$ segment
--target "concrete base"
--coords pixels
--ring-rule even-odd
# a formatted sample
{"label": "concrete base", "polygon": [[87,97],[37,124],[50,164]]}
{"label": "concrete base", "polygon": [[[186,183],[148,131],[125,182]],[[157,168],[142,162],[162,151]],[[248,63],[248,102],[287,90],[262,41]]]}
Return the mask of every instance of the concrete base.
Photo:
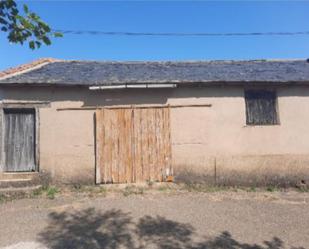
{"label": "concrete base", "polygon": [[16,188],[32,186],[37,185],[39,181],[39,173],[37,172],[7,172],[5,173],[0,173],[0,188],[12,188],[10,187]]}
{"label": "concrete base", "polygon": [[286,155],[245,155],[247,156],[239,155],[214,157],[213,160],[204,160],[204,163],[194,164],[174,165],[175,182],[202,183],[211,185],[215,184],[229,186],[264,186],[293,187],[300,185],[309,185],[309,155]]}

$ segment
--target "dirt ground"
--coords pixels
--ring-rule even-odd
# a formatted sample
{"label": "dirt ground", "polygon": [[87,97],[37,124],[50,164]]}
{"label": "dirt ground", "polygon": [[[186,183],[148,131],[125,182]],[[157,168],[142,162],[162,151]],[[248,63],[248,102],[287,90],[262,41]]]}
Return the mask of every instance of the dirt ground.
{"label": "dirt ground", "polygon": [[144,193],[130,192],[126,194],[105,194],[65,193],[56,195],[56,199],[50,199],[44,196],[0,203],[0,248],[13,249],[34,249],[87,248],[91,249],[108,248],[114,249],[123,248],[172,248],[221,249],[225,248],[234,249],[290,249],[309,248],[309,193],[300,193],[295,191],[279,192],[271,192],[224,191],[203,193],[199,192],[187,192],[167,191],[166,190]]}

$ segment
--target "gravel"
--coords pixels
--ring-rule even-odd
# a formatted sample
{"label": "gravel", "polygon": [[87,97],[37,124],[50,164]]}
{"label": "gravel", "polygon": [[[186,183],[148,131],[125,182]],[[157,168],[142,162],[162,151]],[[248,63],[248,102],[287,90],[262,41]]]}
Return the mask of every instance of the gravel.
{"label": "gravel", "polygon": [[197,248],[218,249],[226,248],[237,249],[274,249],[309,248],[309,193],[287,192],[277,192],[273,193],[263,192],[254,193],[225,191],[212,193],[172,193],[162,191],[157,193],[133,194],[125,197],[120,194],[109,194],[105,197],[97,196],[62,194],[51,200],[44,198],[18,200],[0,204],[0,248],[11,249],[24,249],[97,248]]}

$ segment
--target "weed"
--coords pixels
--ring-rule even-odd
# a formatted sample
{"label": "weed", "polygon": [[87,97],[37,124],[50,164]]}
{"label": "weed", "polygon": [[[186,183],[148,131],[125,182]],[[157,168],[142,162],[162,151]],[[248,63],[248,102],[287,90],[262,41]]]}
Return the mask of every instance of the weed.
{"label": "weed", "polygon": [[144,194],[144,188],[143,187],[139,187],[138,189],[137,187],[137,192],[135,193],[140,194]]}
{"label": "weed", "polygon": [[0,194],[0,203],[2,203],[6,200],[6,196],[4,194]]}
{"label": "weed", "polygon": [[126,197],[132,194],[132,190],[131,187],[128,186],[124,189],[123,194],[125,197]]}
{"label": "weed", "polygon": [[241,189],[234,186],[234,188],[233,186],[230,190],[234,192],[238,192],[240,189],[241,191]]}
{"label": "weed", "polygon": [[269,186],[265,189],[269,192],[273,192],[278,191],[278,188],[275,186]]}
{"label": "weed", "polygon": [[295,189],[299,192],[304,193],[309,192],[309,188],[307,187],[298,187]]}
{"label": "weed", "polygon": [[29,197],[38,197],[43,195],[44,193],[48,198],[53,199],[55,198],[55,194],[59,192],[58,188],[54,187],[56,186],[51,186],[45,185],[43,186],[32,191],[32,192]]}
{"label": "weed", "polygon": [[107,190],[105,187],[101,186],[99,188],[99,193],[104,194],[106,194]]}
{"label": "weed", "polygon": [[100,195],[101,195],[105,196],[107,191],[108,190],[104,187],[102,186],[87,186],[83,188],[83,192],[87,194],[88,194],[89,197],[94,197]]}
{"label": "weed", "polygon": [[58,188],[55,187],[55,186],[52,186],[48,187],[48,188],[46,192],[48,198],[50,199],[54,199],[56,194],[57,193],[59,192]]}
{"label": "weed", "polygon": [[73,190],[77,191],[81,191],[83,188],[84,187],[80,184],[76,183],[77,184],[73,184]]}
{"label": "weed", "polygon": [[185,183],[182,188],[182,189],[186,190],[190,192],[197,191],[198,187],[197,188],[197,184],[189,183]]}
{"label": "weed", "polygon": [[7,202],[7,201],[11,201],[19,199],[21,199],[29,197],[29,193],[23,192],[24,191],[19,191],[17,192],[12,192],[0,193],[0,203]]}
{"label": "weed", "polygon": [[207,187],[207,185],[204,190],[204,192],[217,192],[229,190],[229,188],[224,186],[211,186]]}
{"label": "weed", "polygon": [[44,190],[44,188],[42,187],[40,187],[32,191],[32,195],[33,197],[37,197],[43,194]]}
{"label": "weed", "polygon": [[95,196],[97,194],[106,194],[107,190],[104,186],[96,186],[92,185],[86,186],[78,185],[74,185],[73,188],[71,188],[73,192],[75,192],[87,194],[90,196]]}
{"label": "weed", "polygon": [[224,186],[212,186],[204,184],[187,183],[186,185],[185,183],[184,189],[190,192],[217,192],[222,191],[229,190],[229,188]]}
{"label": "weed", "polygon": [[144,194],[144,189],[143,187],[127,186],[126,186],[123,192],[122,192],[125,197],[126,197],[133,194],[137,195],[140,194]]}
{"label": "weed", "polygon": [[170,188],[168,186],[164,185],[162,187],[161,185],[158,189],[159,191],[164,192],[169,190]]}
{"label": "weed", "polygon": [[150,187],[151,188],[154,184],[154,182],[150,180],[148,180],[147,183],[148,187]]}
{"label": "weed", "polygon": [[253,186],[249,188],[248,191],[249,192],[256,192],[257,191],[256,187]]}

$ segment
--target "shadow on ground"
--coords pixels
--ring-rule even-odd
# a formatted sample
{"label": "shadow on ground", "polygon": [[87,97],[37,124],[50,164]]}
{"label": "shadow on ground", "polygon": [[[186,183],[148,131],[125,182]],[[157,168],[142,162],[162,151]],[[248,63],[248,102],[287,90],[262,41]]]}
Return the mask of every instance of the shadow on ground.
{"label": "shadow on ground", "polygon": [[[145,248],[168,249],[184,248],[195,249],[285,249],[283,241],[276,237],[269,241],[265,241],[262,245],[242,243],[234,239],[230,233],[225,231],[213,238],[208,238],[201,241],[196,241],[194,228],[188,224],[180,223],[157,216],[158,217],[145,216],[134,222],[130,214],[117,210],[112,210],[102,213],[92,208],[73,213],[66,212],[58,213],[51,213],[49,225],[39,236],[39,241],[46,245],[49,249],[58,249],[69,248],[80,249],[84,248],[95,249],[110,249],[127,248],[138,249]],[[293,247],[290,249],[305,249],[301,247]]]}

